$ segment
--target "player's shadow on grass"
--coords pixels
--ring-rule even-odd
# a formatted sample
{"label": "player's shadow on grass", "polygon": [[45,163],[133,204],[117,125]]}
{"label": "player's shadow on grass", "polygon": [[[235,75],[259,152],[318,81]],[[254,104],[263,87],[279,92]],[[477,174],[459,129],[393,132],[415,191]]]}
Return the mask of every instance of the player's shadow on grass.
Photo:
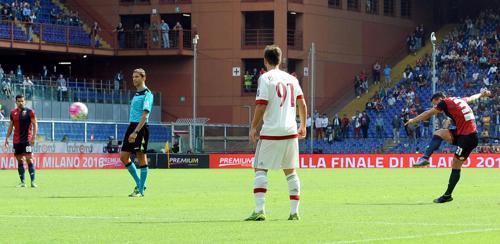
{"label": "player's shadow on grass", "polygon": [[[233,223],[246,222],[241,219],[242,220],[237,219],[239,220],[184,220],[160,221],[125,221],[115,222],[113,223],[124,224],[189,224],[216,223]],[[288,220],[274,219],[270,219],[272,220],[267,220],[263,222],[269,222],[269,221],[273,222],[280,221],[286,221]],[[253,222],[255,221],[251,221],[248,223]]]}
{"label": "player's shadow on grass", "polygon": [[43,198],[58,199],[84,199],[101,198],[112,198],[116,196],[48,196]]}
{"label": "player's shadow on grass", "polygon": [[429,202],[426,202],[422,203],[346,203],[343,205],[352,205],[369,206],[410,206],[427,205],[431,205],[434,203]]}

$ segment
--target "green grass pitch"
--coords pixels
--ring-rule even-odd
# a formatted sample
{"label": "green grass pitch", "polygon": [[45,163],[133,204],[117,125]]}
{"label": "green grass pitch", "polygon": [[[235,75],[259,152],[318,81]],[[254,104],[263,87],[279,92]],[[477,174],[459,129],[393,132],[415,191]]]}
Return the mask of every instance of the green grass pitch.
{"label": "green grass pitch", "polygon": [[126,170],[38,170],[38,189],[17,189],[17,171],[0,171],[0,243],[236,243],[354,243],[363,242],[398,243],[500,243],[500,169],[463,169],[461,180],[456,188],[453,202],[440,205],[431,203],[433,199],[443,193],[446,187],[450,169],[319,169],[299,170],[302,186],[300,214],[302,221],[287,221],[289,206],[286,182],[282,172],[274,171],[269,173],[269,187],[266,206],[268,220],[264,222],[243,222],[253,209],[254,203],[252,191],[253,175],[252,170],[235,170],[196,169],[192,170],[150,170],[145,198],[127,198],[132,189],[132,180]]}

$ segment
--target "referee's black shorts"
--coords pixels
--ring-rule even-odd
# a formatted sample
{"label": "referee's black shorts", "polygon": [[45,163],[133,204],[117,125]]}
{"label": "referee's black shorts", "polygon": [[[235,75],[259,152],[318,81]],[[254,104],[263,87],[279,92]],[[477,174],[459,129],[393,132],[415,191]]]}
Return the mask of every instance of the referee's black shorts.
{"label": "referee's black shorts", "polygon": [[123,151],[133,153],[139,152],[144,153],[147,151],[149,136],[149,134],[148,125],[146,124],[142,127],[137,136],[134,143],[129,143],[128,139],[129,137],[134,131],[138,124],[137,122],[131,122],[126,132],[124,137],[121,151]]}

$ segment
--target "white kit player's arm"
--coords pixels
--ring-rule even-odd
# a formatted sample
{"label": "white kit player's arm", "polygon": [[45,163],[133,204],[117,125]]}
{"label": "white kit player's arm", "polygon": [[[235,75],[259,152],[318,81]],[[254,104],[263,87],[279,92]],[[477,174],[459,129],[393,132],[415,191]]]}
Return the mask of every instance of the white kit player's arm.
{"label": "white kit player's arm", "polygon": [[298,135],[299,133],[300,138],[304,138],[307,136],[306,123],[307,117],[306,119],[307,110],[307,106],[304,99],[302,97],[301,99],[297,99],[297,103],[300,121],[300,126],[298,130]]}
{"label": "white kit player's arm", "polygon": [[297,98],[296,96],[298,110],[300,121],[300,126],[298,130],[298,135],[299,133],[300,138],[305,138],[307,135],[306,125],[307,117],[307,106],[305,100],[303,96],[303,92],[297,80],[296,85],[297,83],[297,85],[295,89],[297,93]]}
{"label": "white kit player's arm", "polygon": [[256,106],[252,123],[250,130],[249,137],[250,141],[254,144],[256,143],[257,139],[257,129],[258,127],[261,123],[263,119],[264,114],[266,110],[269,99],[269,91],[266,79],[262,75],[259,79],[256,100]]}

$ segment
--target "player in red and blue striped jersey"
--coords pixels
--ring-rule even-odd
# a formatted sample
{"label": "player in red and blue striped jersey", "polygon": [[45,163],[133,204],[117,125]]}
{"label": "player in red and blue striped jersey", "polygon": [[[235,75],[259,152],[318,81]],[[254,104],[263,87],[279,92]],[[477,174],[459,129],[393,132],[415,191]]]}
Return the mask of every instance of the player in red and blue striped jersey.
{"label": "player in red and blue striped jersey", "polygon": [[17,95],[15,98],[17,107],[10,112],[10,123],[5,140],[4,144],[7,148],[9,145],[9,138],[14,130],[13,142],[14,150],[14,154],[18,162],[18,171],[21,182],[17,187],[26,187],[25,180],[24,158],[27,163],[31,182],[31,187],[37,187],[35,180],[35,167],[33,163],[33,148],[36,138],[38,127],[35,112],[31,109],[25,107],[25,99],[23,95]]}

